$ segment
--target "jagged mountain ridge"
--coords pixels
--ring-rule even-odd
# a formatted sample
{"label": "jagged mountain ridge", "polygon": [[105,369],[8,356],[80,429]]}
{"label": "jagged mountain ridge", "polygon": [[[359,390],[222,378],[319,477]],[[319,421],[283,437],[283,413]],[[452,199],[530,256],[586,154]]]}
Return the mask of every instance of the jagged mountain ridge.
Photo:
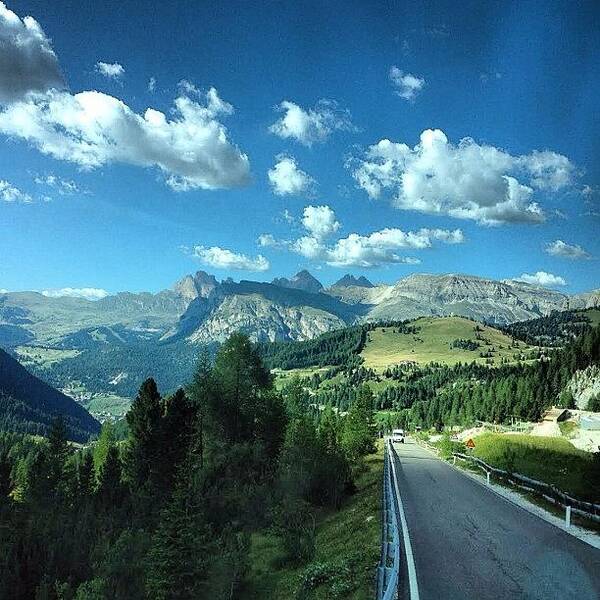
{"label": "jagged mountain ridge", "polygon": [[318,293],[323,290],[323,286],[308,270],[302,270],[290,279],[284,277],[276,278],[272,281],[272,284],[277,286],[301,290],[312,293]]}
{"label": "jagged mountain ridge", "polygon": [[[97,342],[156,339],[166,343],[174,339],[186,339],[193,343],[221,341],[234,331],[242,330],[256,340],[264,341],[309,339],[326,331],[360,321],[401,320],[424,316],[462,315],[495,324],[503,324],[544,316],[555,310],[583,308],[600,305],[599,290],[574,296],[512,280],[499,281],[461,274],[413,274],[390,285],[382,284],[374,285],[364,277],[345,276],[327,289],[306,270],[291,278],[279,278],[270,283],[247,281],[218,281],[213,275],[199,271],[182,279],[170,289],[153,294],[123,292],[94,302],[78,298],[50,298],[35,292],[0,293],[0,346],[41,345],[65,348],[89,345],[90,337]],[[101,328],[110,328],[109,335]]]}

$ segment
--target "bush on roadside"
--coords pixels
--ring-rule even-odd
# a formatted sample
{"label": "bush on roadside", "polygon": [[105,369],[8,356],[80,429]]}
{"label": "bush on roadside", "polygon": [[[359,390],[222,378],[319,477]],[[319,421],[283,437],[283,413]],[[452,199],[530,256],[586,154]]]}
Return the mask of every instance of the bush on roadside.
{"label": "bush on roadside", "polygon": [[459,441],[451,439],[449,434],[447,433],[435,444],[440,452],[440,457],[444,459],[449,459],[454,452],[463,453],[465,452],[465,444]]}

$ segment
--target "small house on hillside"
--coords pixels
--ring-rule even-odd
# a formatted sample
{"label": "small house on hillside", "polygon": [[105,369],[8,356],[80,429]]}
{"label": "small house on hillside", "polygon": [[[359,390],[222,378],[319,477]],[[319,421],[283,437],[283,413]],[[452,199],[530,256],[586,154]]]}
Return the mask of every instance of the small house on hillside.
{"label": "small house on hillside", "polygon": [[567,420],[571,416],[569,411],[567,409],[555,407],[553,407],[546,412],[543,417],[543,421],[556,422],[562,422]]}

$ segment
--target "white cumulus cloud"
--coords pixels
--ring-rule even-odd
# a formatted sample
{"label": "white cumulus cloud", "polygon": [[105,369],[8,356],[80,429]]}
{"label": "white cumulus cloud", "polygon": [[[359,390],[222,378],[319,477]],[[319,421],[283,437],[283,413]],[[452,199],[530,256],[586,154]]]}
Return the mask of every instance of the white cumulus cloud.
{"label": "white cumulus cloud", "polygon": [[321,99],[313,109],[304,109],[297,104],[287,100],[282,101],[277,110],[283,113],[282,117],[269,128],[272,133],[284,139],[293,139],[306,146],[310,146],[314,143],[324,143],[335,130],[354,131],[349,111],[340,109],[335,101]]}
{"label": "white cumulus cloud", "polygon": [[408,101],[413,101],[423,88],[425,85],[425,79],[403,71],[396,66],[392,66],[390,69],[389,74],[390,79],[394,87],[394,93],[400,97]]}
{"label": "white cumulus cloud", "polygon": [[542,223],[547,216],[535,196],[535,189],[554,192],[566,189],[573,184],[575,168],[568,158],[550,151],[534,152],[528,155],[514,156],[494,146],[479,144],[470,138],[464,138],[457,145],[451,144],[442,130],[424,130],[419,143],[414,147],[384,139],[369,147],[362,158],[349,160],[348,164],[358,185],[372,198],[379,198],[386,189],[392,192],[393,203],[397,208],[473,220],[484,225],[497,225],[505,223]]}
{"label": "white cumulus cloud", "polygon": [[534,274],[523,273],[520,277],[516,278],[516,281],[524,282],[529,284],[546,287],[554,287],[567,285],[565,279],[559,276],[543,271],[539,271]]}
{"label": "white cumulus cloud", "polygon": [[58,62],[49,40],[36,20],[29,16],[20,19],[15,13],[8,9],[4,3],[0,1],[0,102],[4,103],[11,102],[24,98],[29,92],[44,92],[52,88],[62,89],[66,86]]}
{"label": "white cumulus cloud", "polygon": [[107,78],[112,79],[119,79],[123,77],[125,73],[125,69],[121,64],[117,63],[107,63],[102,61],[98,61],[95,66],[95,70],[100,74]]}
{"label": "white cumulus cloud", "polygon": [[157,166],[165,175],[168,185],[176,190],[228,188],[249,183],[249,162],[247,156],[228,141],[226,129],[218,120],[223,105],[215,89],[211,88],[206,95],[206,104],[200,104],[185,96],[178,97],[175,101],[174,117],[169,121],[164,113],[150,108],[142,115],[135,114],[126,104],[114,97],[95,91],[87,91],[72,95],[66,92],[52,91],[42,95],[30,95],[27,100],[10,104],[0,115],[0,132],[24,139],[44,153],[59,159],[75,163],[85,168],[93,168],[115,162],[147,167]]}
{"label": "white cumulus cloud", "polygon": [[322,240],[336,232],[340,228],[340,224],[336,219],[335,212],[328,206],[324,205],[322,206],[306,206],[303,212],[302,224],[310,233],[315,239]]}
{"label": "white cumulus cloud", "polygon": [[419,230],[406,232],[397,228],[387,228],[364,235],[353,233],[332,242],[325,241],[341,227],[333,211],[329,206],[305,207],[302,221],[306,234],[294,240],[284,241],[276,240],[271,234],[263,234],[259,239],[259,244],[288,249],[313,261],[321,261],[336,267],[357,267],[370,268],[392,263],[418,264],[420,260],[414,257],[408,257],[398,253],[407,250],[420,250],[432,247],[435,242],[450,244],[459,244],[465,241],[463,232],[459,229],[452,230],[423,228]]}
{"label": "white cumulus cloud", "polygon": [[[192,85],[189,93],[183,92],[175,99],[174,108],[168,117],[163,112],[149,108],[139,115],[122,101],[112,96],[95,91],[85,91],[74,94],[64,90],[56,59],[48,40],[39,25],[30,18],[20,19],[0,3],[0,103],[5,106],[0,111],[0,133],[25,140],[44,154],[90,169],[117,162],[144,167],[156,167],[162,171],[168,185],[177,190],[228,188],[248,184],[250,179],[248,157],[229,140],[227,130],[220,119],[233,113],[233,107],[219,97],[215,87],[202,94]],[[43,78],[38,75],[43,71],[53,75]]]}
{"label": "white cumulus cloud", "polygon": [[265,257],[260,254],[253,258],[241,253],[237,253],[230,250],[215,246],[207,248],[202,246],[195,246],[193,250],[193,255],[206,265],[211,267],[223,269],[230,269],[260,272],[270,269],[270,263]]}
{"label": "white cumulus cloud", "polygon": [[561,257],[574,260],[581,259],[590,259],[591,255],[583,248],[579,245],[573,244],[569,244],[559,239],[545,245],[545,252],[553,256]]}
{"label": "white cumulus cloud", "polygon": [[297,161],[293,157],[285,155],[280,155],[276,157],[277,162],[273,168],[268,171],[268,178],[273,190],[276,195],[296,195],[305,194],[311,191],[315,183],[314,179],[298,167]]}
{"label": "white cumulus cloud", "polygon": [[101,299],[109,295],[109,292],[100,288],[78,288],[64,287],[66,288],[42,290],[42,295],[53,298],[64,297],[75,297],[82,298],[93,301]]}
{"label": "white cumulus cloud", "polygon": [[7,181],[5,180],[0,180],[0,200],[7,202],[15,202],[28,203],[32,202],[32,197],[27,193],[21,190]]}

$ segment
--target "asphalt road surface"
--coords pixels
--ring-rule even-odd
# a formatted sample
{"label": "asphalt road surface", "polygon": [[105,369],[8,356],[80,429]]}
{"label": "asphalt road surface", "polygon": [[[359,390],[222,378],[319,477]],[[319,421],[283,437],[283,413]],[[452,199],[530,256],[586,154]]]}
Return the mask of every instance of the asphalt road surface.
{"label": "asphalt road surface", "polygon": [[[497,495],[438,459],[408,439],[405,444],[394,444],[399,456],[396,466],[399,487],[412,547],[420,600],[486,599],[595,600],[600,599],[600,551],[588,545]],[[404,566],[404,597],[409,598],[407,581],[406,558],[403,550]]]}

